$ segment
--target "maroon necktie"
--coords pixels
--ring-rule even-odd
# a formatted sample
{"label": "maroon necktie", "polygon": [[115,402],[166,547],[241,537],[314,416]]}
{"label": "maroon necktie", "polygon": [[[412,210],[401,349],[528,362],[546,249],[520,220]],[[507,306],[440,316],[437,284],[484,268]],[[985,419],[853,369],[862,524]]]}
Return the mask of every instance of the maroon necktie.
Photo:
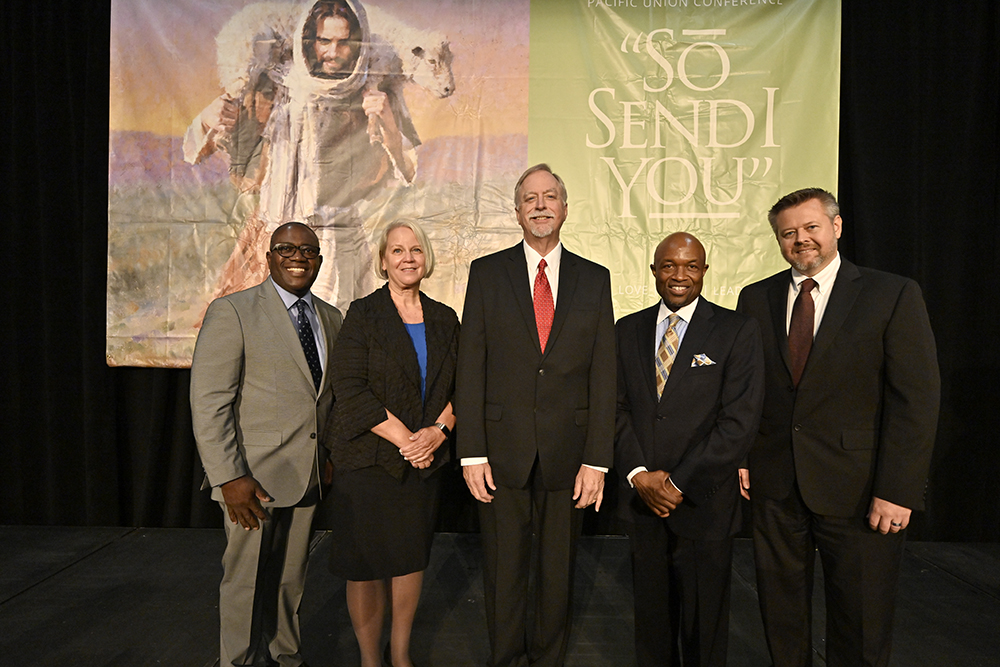
{"label": "maroon necktie", "polygon": [[810,292],[818,284],[809,277],[800,284],[799,293],[794,303],[788,335],[789,355],[793,384],[797,387],[801,377],[813,343],[815,305]]}
{"label": "maroon necktie", "polygon": [[533,294],[534,308],[541,351],[544,352],[551,329],[554,315],[554,303],[551,288],[545,270],[547,263],[543,258],[539,263],[534,283]]}

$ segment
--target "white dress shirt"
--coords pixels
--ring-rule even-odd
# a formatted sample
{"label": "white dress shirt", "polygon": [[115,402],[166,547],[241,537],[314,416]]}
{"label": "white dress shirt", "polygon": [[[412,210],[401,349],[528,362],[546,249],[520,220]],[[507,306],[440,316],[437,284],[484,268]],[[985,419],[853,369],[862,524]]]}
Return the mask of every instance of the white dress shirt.
{"label": "white dress shirt", "polygon": [[[547,262],[545,272],[551,289],[553,300],[553,306],[557,305],[559,280],[559,271],[563,246],[560,241],[544,258]],[[538,265],[543,258],[537,251],[525,242],[523,242],[529,281],[533,293],[535,281],[537,275]]]}
{"label": "white dress shirt", "polygon": [[[305,310],[306,316],[311,326],[318,353],[321,369],[325,371],[326,356],[325,337],[312,300],[313,295],[311,291],[301,298],[307,305]],[[291,293],[281,287],[270,277],[272,283],[285,306],[294,327],[298,331],[298,309],[293,309],[294,304],[300,299],[297,295]]]}
{"label": "white dress shirt", "polygon": [[[828,266],[811,278],[817,283],[811,293],[815,305],[814,316],[814,324],[813,333],[814,337],[819,328],[842,262],[838,252]],[[786,312],[786,335],[789,330],[794,302],[800,290],[801,283],[809,277],[792,268],[791,273],[792,277],[788,290]]]}

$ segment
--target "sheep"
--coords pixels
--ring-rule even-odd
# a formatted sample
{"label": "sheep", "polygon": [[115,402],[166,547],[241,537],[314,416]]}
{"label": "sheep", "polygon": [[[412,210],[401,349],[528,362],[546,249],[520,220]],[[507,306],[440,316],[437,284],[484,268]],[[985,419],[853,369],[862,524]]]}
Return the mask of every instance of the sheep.
{"label": "sheep", "polygon": [[417,30],[403,23],[387,12],[376,6],[366,5],[365,10],[367,14],[370,31],[374,37],[379,37],[394,48],[401,61],[404,81],[410,81],[427,90],[439,98],[444,98],[454,94],[455,86],[452,64],[453,58],[449,41],[443,36],[435,32]]}
{"label": "sheep", "polygon": [[259,74],[267,71],[272,79],[280,82],[291,63],[293,36],[301,11],[301,4],[289,2],[261,2],[247,5],[232,15],[216,36],[217,55],[217,71],[222,87],[230,97],[237,98],[254,85]]}

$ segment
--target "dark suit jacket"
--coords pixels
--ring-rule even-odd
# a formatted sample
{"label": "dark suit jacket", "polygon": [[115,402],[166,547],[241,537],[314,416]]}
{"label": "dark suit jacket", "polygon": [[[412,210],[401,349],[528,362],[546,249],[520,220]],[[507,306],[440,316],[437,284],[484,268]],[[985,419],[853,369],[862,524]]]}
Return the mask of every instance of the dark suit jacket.
{"label": "dark suit jacket", "polygon": [[[338,469],[351,470],[378,465],[398,479],[411,467],[400,455],[395,445],[373,433],[371,429],[387,419],[386,408],[413,431],[432,425],[453,396],[459,332],[458,318],[451,308],[420,293],[427,347],[426,400],[421,399],[419,366],[414,346],[385,285],[370,295],[352,302],[331,356],[332,384],[337,400],[327,432],[331,460]],[[435,452],[432,466],[420,472],[426,477],[450,457],[446,442]]]}
{"label": "dark suit jacket", "polygon": [[785,271],[743,289],[737,309],[755,318],[761,326],[765,354],[766,394],[759,432],[749,456],[751,491],[779,500],[788,496],[796,480],[806,504],[813,513],[842,517],[866,515],[872,495],[911,509],[921,509],[936,431],[940,382],[934,338],[919,287],[914,281],[892,274],[858,267],[844,259],[797,390],[792,384],[788,363],[786,315],[790,271]]}
{"label": "dark suit jacket", "polygon": [[192,360],[190,395],[194,433],[213,499],[222,501],[221,484],[250,473],[274,500],[266,506],[288,507],[296,505],[306,493],[310,480],[319,479],[319,447],[334,395],[330,385],[330,353],[341,324],[341,312],[313,295],[313,303],[326,340],[327,361],[320,388],[317,393],[298,335],[283,302],[269,279],[256,286],[212,301],[206,313]]}
{"label": "dark suit jacket", "polygon": [[[758,324],[753,320],[701,298],[689,323],[661,399],[657,400],[655,371],[656,323],[659,304],[620,319],[616,327],[618,351],[618,399],[615,463],[621,482],[619,509],[623,519],[630,521],[659,521],[626,480],[626,476],[638,466],[669,472],[676,486],[684,492],[684,500],[666,519],[672,531],[685,538],[719,540],[739,530],[739,493],[737,468],[749,449],[757,429],[764,393],[764,364]],[[693,366],[695,355],[704,354],[715,364]]]}
{"label": "dark suit jacket", "polygon": [[522,488],[527,482],[537,455],[547,491],[572,488],[581,464],[611,467],[613,456],[615,389],[614,328],[609,270],[563,249],[554,321],[545,352],[541,352],[523,246],[519,245],[476,260],[471,264],[463,318],[456,397],[456,411],[459,427],[457,448],[460,458],[488,456],[495,482],[510,488]]}

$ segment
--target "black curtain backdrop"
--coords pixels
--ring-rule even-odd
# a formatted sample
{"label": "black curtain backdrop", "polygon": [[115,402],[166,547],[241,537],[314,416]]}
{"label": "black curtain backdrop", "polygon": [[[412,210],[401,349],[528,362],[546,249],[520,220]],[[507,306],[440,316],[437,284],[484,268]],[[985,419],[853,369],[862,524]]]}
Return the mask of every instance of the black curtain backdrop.
{"label": "black curtain backdrop", "polygon": [[[191,434],[187,371],[107,367],[104,360],[107,250],[107,175],[110,2],[6,0],[0,10],[4,33],[2,118],[7,130],[2,150],[6,280],[3,289],[0,392],[0,523],[53,525],[220,526],[220,511],[199,488],[202,474]],[[1000,541],[1000,403],[995,396],[1000,379],[997,345],[1000,323],[998,136],[1000,86],[1000,9],[996,1],[930,2],[844,0],[839,184],[815,184],[838,187],[846,227],[840,248],[853,262],[910,276],[923,286],[937,340],[943,383],[942,409],[925,513],[917,515],[909,533],[916,540]],[[475,529],[474,507],[457,476],[446,493],[440,528],[447,530]],[[589,530],[615,532],[610,511],[605,511]]]}

